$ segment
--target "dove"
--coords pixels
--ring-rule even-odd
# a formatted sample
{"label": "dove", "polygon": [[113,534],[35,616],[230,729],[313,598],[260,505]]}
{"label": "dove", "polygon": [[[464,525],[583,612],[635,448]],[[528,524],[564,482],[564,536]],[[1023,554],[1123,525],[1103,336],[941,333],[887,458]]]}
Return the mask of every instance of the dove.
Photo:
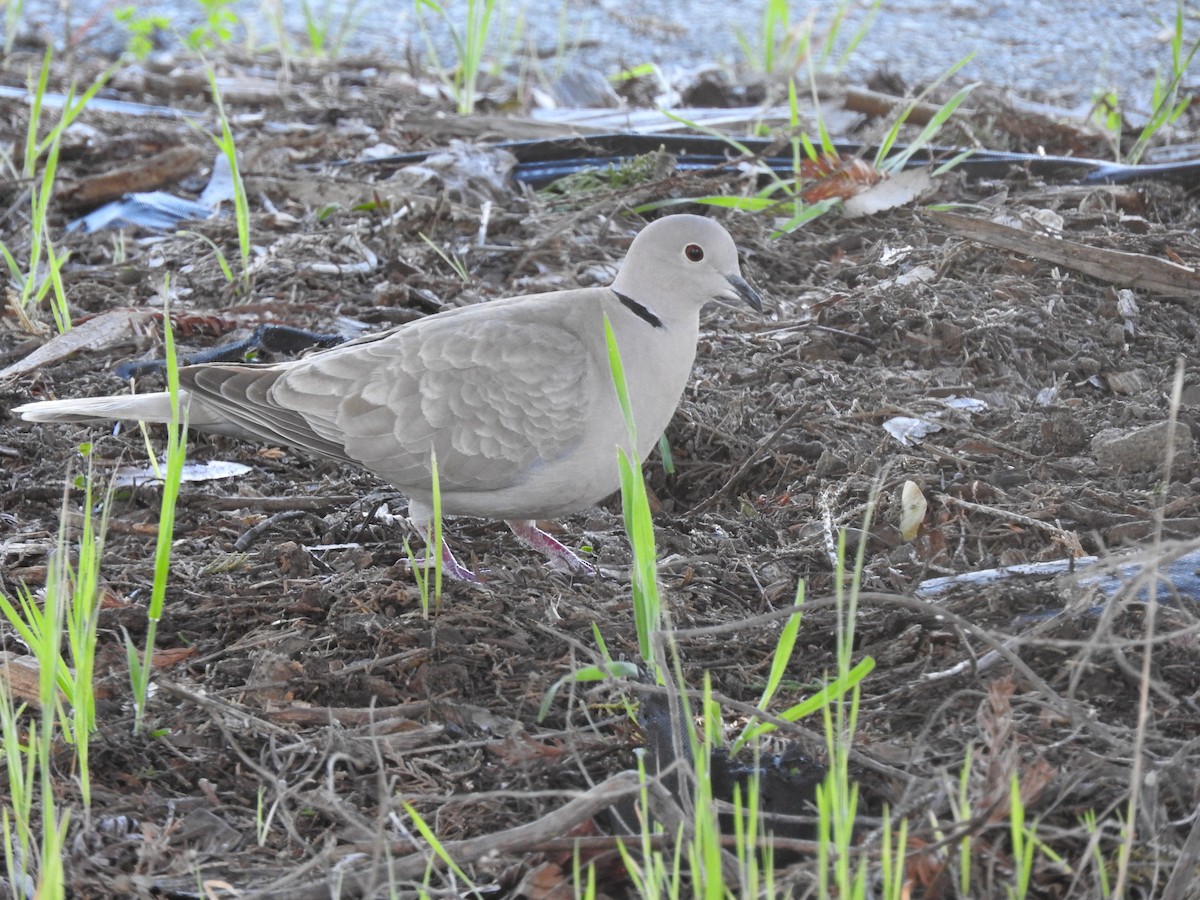
{"label": "dove", "polygon": [[[682,214],[659,218],[637,233],[611,285],[510,297],[445,311],[293,360],[267,364],[205,363],[179,368],[180,403],[191,429],[292,448],[361,467],[408,496],[410,520],[420,533],[429,535],[433,515],[432,460],[436,458],[441,514],[503,520],[520,539],[572,574],[595,574],[595,568],[535,524],[591,507],[619,488],[618,447],[629,447],[629,435],[613,382],[605,333],[607,316],[623,361],[635,428],[637,461],[644,461],[672,418],[694,366],[701,308],[710,300],[742,301],[761,312],[761,296],[742,276],[735,242],[722,225],[704,217]],[[30,422],[88,423],[119,419],[171,422],[170,395],[162,392],[27,403],[13,411]],[[439,550],[445,575],[466,582],[480,579],[457,560],[444,540]]]}

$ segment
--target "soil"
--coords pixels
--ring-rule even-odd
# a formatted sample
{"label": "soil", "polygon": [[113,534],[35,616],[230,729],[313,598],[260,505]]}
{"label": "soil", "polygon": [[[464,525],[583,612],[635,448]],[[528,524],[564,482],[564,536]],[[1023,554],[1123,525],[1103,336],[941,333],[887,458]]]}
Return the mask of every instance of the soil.
{"label": "soil", "polygon": [[[971,836],[971,897],[1002,897],[1014,880],[1008,790],[1015,773],[1045,849],[1034,855],[1031,897],[1090,897],[1115,878],[1122,824],[1131,814],[1137,837],[1126,877],[1139,896],[1161,896],[1173,872],[1193,897],[1195,857],[1185,848],[1200,799],[1197,620],[1188,603],[1148,606],[1127,592],[1106,600],[1052,579],[974,583],[935,598],[917,592],[928,578],[1086,554],[1179,553],[1200,536],[1200,478],[1192,438],[1200,428],[1196,298],[1135,288],[963,238],[921,204],[852,219],[831,212],[778,239],[770,216],[716,212],[742,249],[744,273],[768,298],[767,313],[713,307],[706,316],[693,377],[668,433],[673,472],[655,454],[643,467],[652,496],[662,589],[689,688],[711,679],[731,735],[762,694],[786,610],[803,581],[807,606],[774,712],[815,693],[837,666],[838,535],[863,556],[853,661],[871,657],[854,738],[862,852],[877,855],[883,810],[910,820],[908,878],[915,896],[956,897],[960,836]],[[58,803],[72,810],[65,875],[72,896],[199,896],[201,881],[271,896],[387,895],[386,857],[410,863],[411,802],[485,896],[552,897],[572,884],[568,834],[591,836],[605,895],[630,895],[601,818],[582,817],[536,838],[510,839],[507,828],[541,821],[579,793],[635,767],[644,727],[623,708],[629,685],[566,683],[540,720],[538,708],[563,675],[598,661],[597,628],[614,659],[637,659],[626,539],[617,498],[555,526],[565,544],[587,548],[602,577],[573,579],[553,571],[497,523],[450,521],[449,541],[487,586],[451,582],[426,616],[402,546],[404,499],[359,470],[279,448],[195,435],[190,461],[246,463],[245,475],[183,485],[142,733],[137,734],[124,642],[146,640],[161,492],[152,482],[121,489],[106,507],[90,813],[83,809],[70,745],[54,759]],[[23,401],[124,392],[117,363],[163,356],[160,310],[167,289],[180,352],[202,351],[271,321],[329,333],[354,320],[374,330],[496,296],[605,282],[644,219],[630,211],[644,202],[752,190],[742,173],[680,174],[660,166],[648,181],[561,194],[364,161],[372,148],[435,149],[488,130],[400,71],[359,64],[296,63],[271,100],[227,97],[251,206],[250,287],[226,281],[214,247],[237,268],[239,242],[230,217],[189,223],[185,232],[62,232],[77,185],[168,148],[193,148],[199,163],[162,189],[195,197],[214,152],[209,136],[174,120],[88,112],[64,146],[51,225],[74,318],[138,309],[132,338],[113,339],[0,384],[0,592],[42,589],[63,515],[74,530],[86,511],[70,483],[89,467],[98,485],[119,465],[147,466],[139,430],[26,425],[6,412]],[[927,199],[1046,238],[1198,265],[1196,187],[1147,180],[1128,187],[1053,183],[1018,166],[1001,179],[943,175]],[[203,74],[187,67],[121,84],[120,99],[204,111]],[[9,181],[1,237],[20,260],[28,247],[28,194]],[[820,716],[781,729],[775,748],[826,761]],[[0,331],[0,366],[15,363],[44,342],[9,312]],[[900,534],[901,493],[912,481],[929,503],[919,535]],[[815,856],[800,852],[776,878],[802,894],[816,883]],[[228,60],[221,70],[248,91],[276,77],[259,61]],[[904,415],[941,426],[905,444],[883,426]],[[8,104],[3,127],[21,144],[28,107]],[[981,130],[968,122],[938,141],[970,146]],[[391,873],[405,891],[422,880],[423,864]],[[871,140],[888,124],[863,118],[850,137]],[[38,55],[6,61],[15,84]],[[446,896],[467,892],[455,875],[437,876]],[[956,808],[964,759],[970,811]],[[5,625],[4,650],[27,653]],[[1195,138],[1195,118],[1175,133]],[[442,254],[466,266],[463,281]]]}

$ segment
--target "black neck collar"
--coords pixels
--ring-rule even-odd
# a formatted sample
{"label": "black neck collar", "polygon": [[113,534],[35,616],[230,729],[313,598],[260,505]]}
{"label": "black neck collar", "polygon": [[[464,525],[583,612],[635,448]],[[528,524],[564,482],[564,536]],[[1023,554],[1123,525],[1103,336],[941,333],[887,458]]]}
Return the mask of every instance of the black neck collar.
{"label": "black neck collar", "polygon": [[626,295],[614,290],[613,292],[623,306],[629,310],[635,315],[655,328],[663,328],[663,323],[651,309]]}

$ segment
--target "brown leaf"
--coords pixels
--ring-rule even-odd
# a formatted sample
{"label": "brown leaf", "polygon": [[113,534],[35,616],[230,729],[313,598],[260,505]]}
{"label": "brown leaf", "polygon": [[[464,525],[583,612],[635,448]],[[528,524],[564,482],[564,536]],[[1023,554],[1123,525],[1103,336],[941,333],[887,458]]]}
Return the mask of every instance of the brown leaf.
{"label": "brown leaf", "polygon": [[197,651],[194,647],[179,647],[181,648],[159,649],[154,651],[152,658],[152,664],[154,668],[162,669],[174,667],[196,655]]}
{"label": "brown leaf", "polygon": [[515,895],[530,900],[572,900],[576,895],[574,889],[567,881],[563,870],[558,864],[546,862],[528,872],[517,886]]}
{"label": "brown leaf", "polygon": [[882,180],[883,175],[871,165],[860,159],[843,160],[835,155],[826,154],[817,160],[805,159],[801,165],[801,177],[816,182],[801,193],[805,202],[812,203],[831,198],[848,199]]}

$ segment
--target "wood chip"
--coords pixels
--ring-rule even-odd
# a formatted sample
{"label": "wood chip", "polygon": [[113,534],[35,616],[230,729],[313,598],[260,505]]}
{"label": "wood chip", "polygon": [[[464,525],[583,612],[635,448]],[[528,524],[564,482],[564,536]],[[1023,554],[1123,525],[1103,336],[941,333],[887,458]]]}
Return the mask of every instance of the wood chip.
{"label": "wood chip", "polygon": [[1140,288],[1170,297],[1194,297],[1200,293],[1200,273],[1194,269],[1144,254],[1100,248],[1056,237],[1052,238],[952,212],[931,211],[924,214],[956,234],[986,245],[1027,255],[1124,287]]}

